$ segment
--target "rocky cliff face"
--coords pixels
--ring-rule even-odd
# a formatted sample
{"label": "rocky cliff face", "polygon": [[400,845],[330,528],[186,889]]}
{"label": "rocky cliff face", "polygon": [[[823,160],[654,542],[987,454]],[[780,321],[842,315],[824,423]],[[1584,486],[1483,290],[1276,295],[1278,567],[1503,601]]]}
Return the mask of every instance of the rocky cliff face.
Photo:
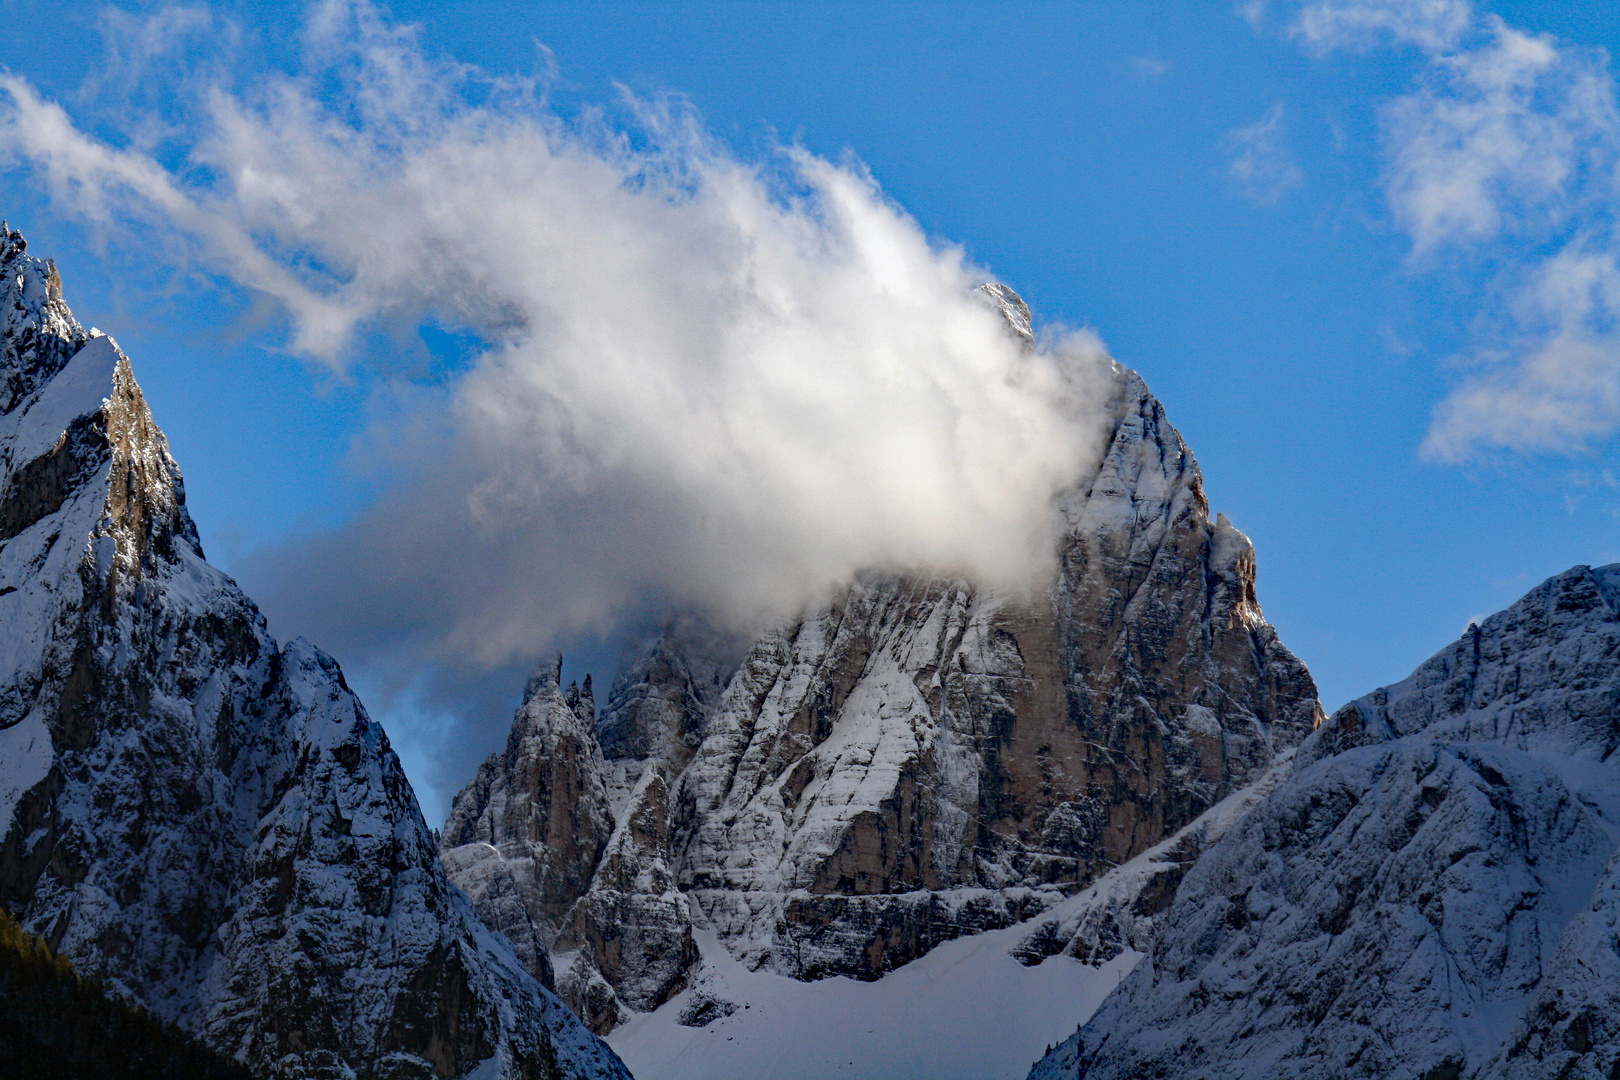
{"label": "rocky cliff face", "polygon": [[252,602],[203,559],[178,472],[124,356],[109,338],[82,330],[64,306],[53,267],[27,255],[20,235],[0,229],[0,288],[5,292],[0,358],[0,902],[90,976],[231,1054],[277,1077],[626,1077],[616,1058],[526,972],[507,942],[488,931],[444,873],[399,762],[330,659],[302,640],[279,648]]}
{"label": "rocky cliff face", "polygon": [[1576,568],[1545,583],[1512,607],[1477,626],[1406,679],[1345,706],[1299,749],[1294,773],[1215,843],[1188,872],[1145,960],[1087,1024],[1034,1071],[1037,1078],[1212,1077],[1612,1077],[1620,1066],[1620,1041],[1613,1020],[1620,957],[1615,944],[1616,847],[1620,837],[1620,772],[1612,762],[1620,737],[1620,567]]}
{"label": "rocky cliff face", "polygon": [[553,983],[548,947],[557,927],[589,884],[614,828],[604,780],[606,768],[594,733],[596,717],[589,679],[583,695],[576,685],[562,691],[559,660],[531,677],[504,752],[491,756],[468,787],[456,799],[442,834],[446,868],[471,897],[489,924],[512,940],[529,970],[548,985]]}
{"label": "rocky cliff face", "polygon": [[[1263,772],[1321,719],[1313,682],[1264,620],[1255,598],[1253,548],[1223,517],[1211,521],[1197,465],[1139,376],[1119,373],[1112,438],[1101,463],[1075,463],[1085,482],[1063,496],[1059,571],[1050,588],[1030,596],[988,592],[966,581],[866,575],[834,602],[761,636],[734,665],[678,634],[664,637],[615,689],[597,732],[617,824],[589,885],[567,917],[531,903],[529,920],[568,960],[558,988],[600,1030],[668,998],[690,978],[693,924],[709,927],[736,958],[802,979],[878,976],[954,937],[1031,917],[1154,845]],[[506,833],[446,854],[461,882],[530,873],[501,852]],[[1021,339],[1029,336],[1028,311],[1009,289],[989,293]],[[481,774],[461,799],[473,804],[498,797]],[[508,788],[500,799],[543,801],[542,793]],[[589,752],[573,759],[582,772],[599,767]],[[451,828],[446,843],[466,845],[467,837]]]}

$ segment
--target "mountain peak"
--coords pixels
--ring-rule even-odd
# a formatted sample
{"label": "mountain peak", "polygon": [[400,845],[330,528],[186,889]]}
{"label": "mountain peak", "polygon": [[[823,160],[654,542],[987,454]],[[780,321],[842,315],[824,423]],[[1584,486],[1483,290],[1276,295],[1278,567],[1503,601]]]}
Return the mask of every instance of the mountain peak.
{"label": "mountain peak", "polygon": [[1482,620],[1400,682],[1375,690],[1340,709],[1302,744],[1287,774],[1187,870],[1142,962],[1088,1022],[1035,1069],[1031,1080],[1191,1075],[1253,1080],[1274,1076],[1589,1077],[1620,1075],[1619,985],[1620,865],[1615,862],[1620,783],[1612,764],[1620,742],[1620,567],[1576,567],[1546,580],[1505,610]]}
{"label": "mountain peak", "polygon": [[996,283],[988,283],[978,286],[976,291],[995,307],[1003,316],[1014,333],[1028,345],[1033,345],[1032,318],[1030,309],[1017,293],[1007,285]]}
{"label": "mountain peak", "polygon": [[[1082,890],[1104,871],[1149,849],[1263,772],[1314,728],[1322,713],[1309,674],[1265,622],[1255,597],[1253,546],[1225,518],[1212,518],[1193,457],[1139,376],[1121,379],[1112,435],[1097,474],[1065,495],[1058,572],[1048,591],[1012,595],[965,580],[864,573],[833,599],[764,633],[735,657],[722,641],[672,630],[658,637],[612,688],[593,740],[556,689],[518,711],[505,752],[492,757],[459,797],[443,835],[450,871],[491,922],[556,949],[557,990],[599,1032],[658,1006],[698,976],[694,935],[701,928],[732,961],[808,981],[839,975],[876,980],[953,938],[1022,921]],[[1028,306],[1004,284],[979,289],[1021,341],[1032,343]],[[565,807],[606,843],[537,850],[535,838],[552,834]]]}
{"label": "mountain peak", "polygon": [[53,260],[43,260],[27,254],[27,242],[20,233],[0,221],[0,414],[9,413],[53,378],[91,336],[74,318],[62,298],[61,279]]}

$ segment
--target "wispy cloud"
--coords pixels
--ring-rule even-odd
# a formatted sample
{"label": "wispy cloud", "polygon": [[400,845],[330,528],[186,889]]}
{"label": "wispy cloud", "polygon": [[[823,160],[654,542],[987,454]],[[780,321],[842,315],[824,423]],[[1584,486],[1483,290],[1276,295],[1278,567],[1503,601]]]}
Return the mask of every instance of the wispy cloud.
{"label": "wispy cloud", "polygon": [[1558,45],[1549,38],[1527,35],[1492,19],[1479,42],[1464,50],[1434,56],[1423,87],[1391,104],[1385,113],[1385,136],[1389,157],[1386,192],[1398,222],[1413,236],[1415,254],[1423,255],[1443,245],[1465,247],[1509,236],[1530,236],[1561,225],[1591,209],[1589,196],[1609,197],[1608,187],[1620,128],[1615,102],[1615,84],[1604,58]]}
{"label": "wispy cloud", "polygon": [[1305,179],[1286,143],[1283,104],[1277,101],[1261,120],[1234,130],[1227,136],[1233,152],[1228,172],[1247,198],[1260,205],[1274,205],[1289,191],[1303,185]]}
{"label": "wispy cloud", "polygon": [[1313,0],[1302,6],[1289,32],[1308,49],[1320,53],[1340,49],[1368,49],[1387,41],[1415,45],[1427,51],[1437,52],[1452,48],[1469,29],[1475,17],[1469,0]]}
{"label": "wispy cloud", "polygon": [[1267,13],[1267,7],[1266,0],[1238,0],[1234,5],[1234,12],[1246,22],[1252,29],[1259,30],[1263,27]]}
{"label": "wispy cloud", "polygon": [[201,36],[212,33],[232,33],[231,25],[221,20],[205,5],[163,7],[151,15],[142,16],[110,7],[103,8],[97,15],[106,52],[105,61],[93,70],[85,89],[92,94],[114,86],[129,91],[145,80],[154,64],[171,62],[189,50]]}
{"label": "wispy cloud", "polygon": [[0,76],[0,147],[48,187],[61,207],[109,231],[132,226],[170,237],[190,259],[283,307],[293,321],[291,347],[339,370],[354,362],[354,342],[380,327],[437,324],[470,332],[489,346],[446,392],[419,392],[372,435],[396,464],[399,482],[345,527],[279,553],[263,571],[283,618],[342,647],[492,665],[537,652],[558,636],[604,628],[651,591],[743,620],[788,612],[867,567],[962,569],[990,582],[1033,582],[1052,565],[1052,495],[1096,465],[1115,375],[1095,337],[1074,332],[1026,351],[972,290],[986,275],[953,247],[932,242],[857,164],[836,164],[789,146],[765,162],[743,162],[714,142],[682,102],[625,100],[631,124],[560,120],[533,91],[427,55],[413,31],[386,23],[370,5],[335,1],[319,7],[304,34],[304,70],[200,87],[185,136],[163,156],[98,140],[16,75]]}
{"label": "wispy cloud", "polygon": [[1614,214],[1620,194],[1620,111],[1608,54],[1515,29],[1496,16],[1478,16],[1465,0],[1313,0],[1300,7],[1288,31],[1310,51],[1362,50],[1390,43],[1416,48],[1425,65],[1416,88],[1383,108],[1384,190],[1393,219],[1411,238],[1412,269],[1465,265],[1483,282],[1474,299],[1483,311],[1480,336],[1459,383],[1437,408],[1422,452],[1438,460],[1457,461],[1488,450],[1573,452],[1620,431],[1620,241]]}
{"label": "wispy cloud", "polygon": [[1599,242],[1576,238],[1529,271],[1529,280],[1509,297],[1509,328],[1522,340],[1517,349],[1485,351],[1473,359],[1474,372],[1441,403],[1424,446],[1425,452],[1441,460],[1459,460],[1486,446],[1572,453],[1620,428],[1620,338],[1615,329],[1620,320],[1620,271],[1611,239]]}

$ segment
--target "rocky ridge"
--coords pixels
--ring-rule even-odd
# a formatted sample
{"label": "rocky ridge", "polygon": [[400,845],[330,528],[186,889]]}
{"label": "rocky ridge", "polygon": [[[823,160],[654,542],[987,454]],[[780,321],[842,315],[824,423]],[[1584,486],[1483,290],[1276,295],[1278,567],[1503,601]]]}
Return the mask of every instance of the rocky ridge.
{"label": "rocky ridge", "polygon": [[124,356],[110,339],[73,321],[53,265],[30,257],[19,234],[0,226],[0,762],[0,902],[89,977],[271,1076],[287,1078],[626,1077],[616,1057],[531,976],[505,939],[489,932],[445,873],[398,760],[329,657],[302,640],[279,648],[250,599],[205,560],[186,506],[182,479]]}
{"label": "rocky ridge", "polygon": [[1188,1075],[1221,1078],[1299,1077],[1608,1078],[1620,1070],[1620,1031],[1613,1020],[1620,975],[1614,899],[1620,889],[1620,772],[1612,763],[1620,737],[1620,565],[1560,574],[1477,626],[1407,678],[1347,705],[1299,748],[1292,775],[1244,816],[1189,869],[1141,964],[1080,1031],[1035,1068],[1031,1080]]}
{"label": "rocky ridge", "polygon": [[[599,1032],[670,997],[693,979],[692,927],[707,927],[744,964],[810,980],[839,974],[872,980],[951,938],[1032,918],[1169,836],[1263,774],[1321,720],[1313,682],[1265,621],[1255,598],[1253,546],[1221,516],[1211,520],[1197,464],[1138,375],[1119,369],[1107,451],[1057,503],[1064,525],[1055,582],[1039,595],[998,594],[959,580],[864,575],[831,604],[762,635],[735,661],[681,633],[665,635],[616,685],[595,731],[597,745],[566,758],[582,775],[550,782],[594,792],[598,768],[614,828],[572,910],[530,902],[516,938],[548,942],[558,953],[558,990]],[[447,862],[464,885],[535,874],[505,846],[540,827],[530,821],[472,838],[459,823],[486,817],[486,807],[546,800],[516,778],[539,773],[507,765],[500,784],[494,757],[458,800],[445,834]],[[1032,344],[1027,306],[1000,285],[986,291],[1020,339]]]}

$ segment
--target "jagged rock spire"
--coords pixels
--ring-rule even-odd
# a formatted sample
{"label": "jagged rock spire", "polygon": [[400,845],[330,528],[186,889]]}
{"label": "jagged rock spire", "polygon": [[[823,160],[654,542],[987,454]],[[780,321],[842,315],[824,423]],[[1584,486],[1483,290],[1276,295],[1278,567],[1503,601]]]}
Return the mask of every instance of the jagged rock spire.
{"label": "jagged rock spire", "polygon": [[62,300],[60,277],[53,262],[27,255],[27,241],[6,223],[0,221],[0,414],[10,413],[60,371],[89,337]]}
{"label": "jagged rock spire", "polygon": [[585,891],[614,829],[604,778],[606,769],[594,732],[594,701],[576,685],[560,688],[561,659],[543,664],[529,680],[504,750],[489,757],[473,781],[456,798],[440,837],[445,863],[494,927],[511,938],[537,978],[551,979],[549,949],[570,908]]}

